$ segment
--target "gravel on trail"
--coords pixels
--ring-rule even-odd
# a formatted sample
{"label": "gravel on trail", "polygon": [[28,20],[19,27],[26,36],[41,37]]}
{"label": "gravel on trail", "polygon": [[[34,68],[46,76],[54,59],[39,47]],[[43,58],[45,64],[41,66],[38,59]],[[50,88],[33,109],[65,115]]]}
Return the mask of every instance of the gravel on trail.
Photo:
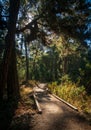
{"label": "gravel on trail", "polygon": [[91,130],[91,125],[86,121],[84,117],[79,114],[80,113],[72,109],[68,106],[54,97],[50,94],[47,93],[46,89],[44,84],[40,84],[40,88],[36,86],[34,89],[38,101],[42,110],[42,114],[37,114],[33,115],[33,116],[30,126],[31,128],[29,129],[34,130],[52,130],[50,129],[55,130]]}

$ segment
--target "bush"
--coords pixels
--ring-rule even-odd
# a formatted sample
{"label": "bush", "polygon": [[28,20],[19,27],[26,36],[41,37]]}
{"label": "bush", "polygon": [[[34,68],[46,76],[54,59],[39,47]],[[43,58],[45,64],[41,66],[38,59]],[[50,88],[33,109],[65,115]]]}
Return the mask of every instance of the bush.
{"label": "bush", "polygon": [[88,96],[87,94],[84,86],[79,86],[75,83],[70,82],[66,81],[67,82],[62,82],[62,84],[58,85],[57,86],[57,82],[54,82],[48,85],[49,90],[53,93],[60,97],[61,98],[65,100],[71,104],[75,106],[81,111],[85,112],[86,113],[91,113],[91,109],[90,111],[91,107],[90,102],[91,96]]}

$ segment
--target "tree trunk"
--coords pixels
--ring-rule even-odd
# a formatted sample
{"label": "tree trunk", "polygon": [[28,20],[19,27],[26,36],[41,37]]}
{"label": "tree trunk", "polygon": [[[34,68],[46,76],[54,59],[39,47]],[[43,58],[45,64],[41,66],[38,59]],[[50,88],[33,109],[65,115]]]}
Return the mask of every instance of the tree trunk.
{"label": "tree trunk", "polygon": [[63,57],[63,61],[62,59],[63,64],[62,68],[63,70],[63,74],[67,74],[67,57]]}
{"label": "tree trunk", "polygon": [[8,99],[14,98],[15,99],[19,97],[20,96],[19,92],[19,88],[18,75],[17,70],[16,57],[16,51],[15,46],[14,44],[12,51],[12,58],[10,62],[8,73],[7,82],[7,91]]}
{"label": "tree trunk", "polygon": [[[3,100],[4,89],[5,89],[7,82],[7,76],[9,76],[8,74],[10,62],[12,61],[12,52],[13,46],[15,43],[15,39],[16,25],[17,18],[20,4],[20,0],[10,0],[9,15],[8,29],[8,33],[6,37],[6,41],[4,42],[6,42],[6,46],[3,60],[2,65],[2,69],[0,79],[0,99]],[[12,73],[13,75],[15,74],[13,73]]]}
{"label": "tree trunk", "polygon": [[26,40],[25,43],[25,48],[26,60],[26,82],[29,78],[29,65],[28,54],[28,50]]}

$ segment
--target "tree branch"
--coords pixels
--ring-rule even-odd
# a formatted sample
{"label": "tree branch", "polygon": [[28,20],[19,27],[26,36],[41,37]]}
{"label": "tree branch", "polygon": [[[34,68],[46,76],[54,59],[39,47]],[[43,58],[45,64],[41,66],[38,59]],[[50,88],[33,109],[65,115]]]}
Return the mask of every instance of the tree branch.
{"label": "tree branch", "polygon": [[21,30],[16,30],[16,32],[17,34],[21,32],[23,32],[27,29],[30,29],[31,26],[34,25],[35,22],[40,19],[42,15],[39,15],[38,17],[34,19],[29,23],[26,25],[24,25],[26,26],[20,29]]}

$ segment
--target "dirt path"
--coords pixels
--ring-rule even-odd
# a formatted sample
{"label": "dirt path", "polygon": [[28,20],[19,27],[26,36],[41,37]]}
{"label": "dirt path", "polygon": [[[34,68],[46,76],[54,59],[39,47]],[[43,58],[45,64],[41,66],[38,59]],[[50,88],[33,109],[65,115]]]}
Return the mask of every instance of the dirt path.
{"label": "dirt path", "polygon": [[[39,102],[42,110],[42,114],[36,114],[34,115],[32,120],[31,127],[32,129],[30,130],[52,130],[50,129],[55,130],[91,130],[91,125],[89,125],[83,117],[79,115],[79,113],[75,111],[60,101],[55,98],[51,95],[49,94],[45,91],[45,87],[44,84],[40,84],[40,88],[36,87],[33,89],[36,91],[36,95]],[[44,89],[41,89],[42,88]]]}

